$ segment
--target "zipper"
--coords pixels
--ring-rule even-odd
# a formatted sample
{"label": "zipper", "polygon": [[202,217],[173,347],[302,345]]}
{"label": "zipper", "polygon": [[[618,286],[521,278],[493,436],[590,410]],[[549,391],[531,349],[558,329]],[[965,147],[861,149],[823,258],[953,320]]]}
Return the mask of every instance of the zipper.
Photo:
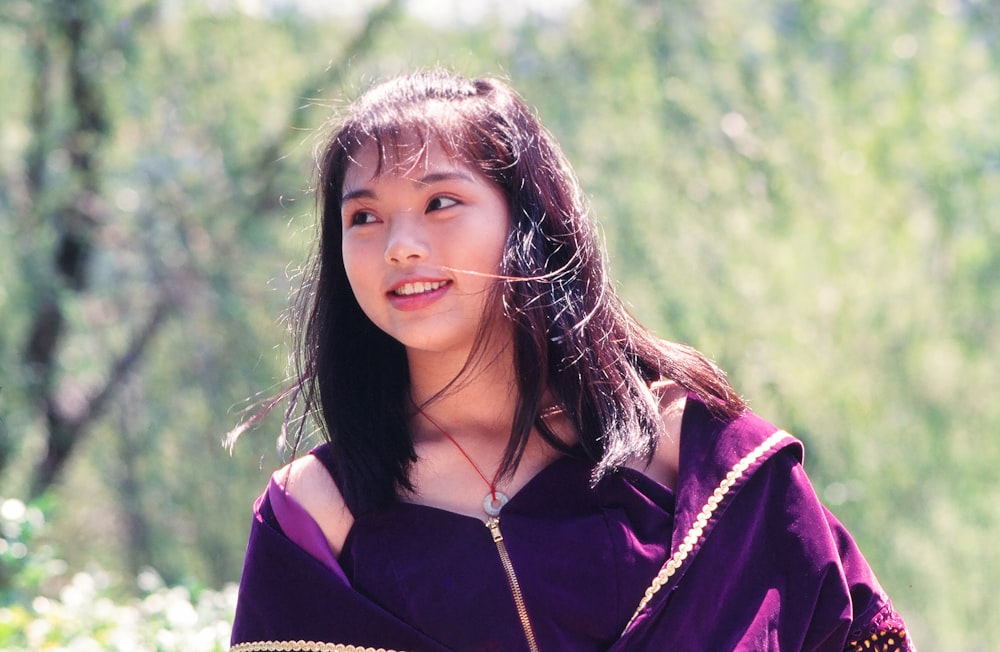
{"label": "zipper", "polygon": [[539,652],[539,650],[517,578],[512,563],[505,545],[499,525],[499,518],[491,515],[486,522],[486,526],[490,531],[497,548],[501,563],[507,576],[508,582],[519,618],[527,641],[528,647],[531,652]]}

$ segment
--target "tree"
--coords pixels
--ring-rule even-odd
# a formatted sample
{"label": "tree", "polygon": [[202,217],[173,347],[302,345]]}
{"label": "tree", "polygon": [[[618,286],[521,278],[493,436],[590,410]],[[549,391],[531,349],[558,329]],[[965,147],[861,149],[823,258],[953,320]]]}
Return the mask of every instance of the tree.
{"label": "tree", "polygon": [[[157,344],[187,348],[177,373],[196,373],[234,343],[221,341],[215,353],[184,341],[185,324],[209,319],[216,328],[245,330],[261,309],[219,313],[237,303],[242,261],[253,258],[262,238],[273,237],[274,216],[284,223],[281,193],[291,178],[307,179],[306,160],[285,157],[298,146],[303,125],[312,122],[317,105],[301,103],[320,87],[337,84],[350,62],[364,55],[378,32],[395,21],[401,2],[393,0],[370,12],[326,68],[314,73],[305,65],[278,85],[253,90],[279,93],[266,109],[274,116],[263,130],[235,121],[262,112],[251,101],[170,74],[194,65],[207,78],[217,71],[184,49],[189,44],[211,50],[210,38],[232,34],[250,22],[235,14],[189,13],[171,18],[155,1],[123,5],[95,0],[54,0],[10,5],[2,18],[24,30],[22,54],[31,98],[22,109],[31,134],[19,166],[5,165],[4,211],[16,218],[17,255],[28,302],[19,365],[23,385],[18,396],[40,416],[42,445],[27,483],[29,497],[39,497],[54,487],[91,432],[100,427],[118,431],[119,446],[105,472],[122,476],[123,516],[138,548],[154,545],[142,521],[150,518],[136,481],[137,441],[170,434],[122,398],[124,389],[137,392],[159,368]],[[207,103],[240,99],[240,113],[216,114],[219,139],[197,142],[214,125],[186,123],[176,117]],[[0,445],[0,474],[32,448],[6,428]],[[195,36],[178,46],[170,40],[172,29],[190,30]],[[287,32],[261,25],[262,35],[279,42]],[[274,17],[292,27],[308,32],[302,19]],[[217,436],[210,440],[220,454],[221,419],[215,418]],[[155,556],[148,550],[132,550],[143,564]],[[227,67],[226,52],[216,51],[216,63]],[[221,384],[205,393],[218,400]],[[215,213],[225,204],[226,216]],[[117,413],[116,423],[104,418]]]}

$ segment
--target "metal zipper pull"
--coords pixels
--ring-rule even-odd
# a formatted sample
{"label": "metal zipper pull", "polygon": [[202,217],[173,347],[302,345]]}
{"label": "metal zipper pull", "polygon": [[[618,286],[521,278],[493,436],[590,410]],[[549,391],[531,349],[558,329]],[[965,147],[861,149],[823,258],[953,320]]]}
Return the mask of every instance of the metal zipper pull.
{"label": "metal zipper pull", "polygon": [[503,537],[499,527],[499,519],[494,516],[487,518],[486,525],[492,535],[494,542],[499,544],[503,541]]}

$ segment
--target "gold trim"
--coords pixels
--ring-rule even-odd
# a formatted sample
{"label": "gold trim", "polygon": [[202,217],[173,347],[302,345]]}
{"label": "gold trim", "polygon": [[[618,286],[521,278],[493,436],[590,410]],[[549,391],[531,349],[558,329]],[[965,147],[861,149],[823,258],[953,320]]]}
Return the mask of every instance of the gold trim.
{"label": "gold trim", "polygon": [[384,648],[365,647],[359,646],[299,640],[301,641],[261,641],[240,643],[230,647],[230,652],[397,652],[397,651]]}
{"label": "gold trim", "polygon": [[715,511],[733,486],[739,481],[749,468],[780,441],[790,434],[783,430],[778,430],[732,467],[708,499],[678,548],[653,579],[625,628],[627,630],[656,594],[682,566],[685,562],[700,545],[703,538],[703,533]]}

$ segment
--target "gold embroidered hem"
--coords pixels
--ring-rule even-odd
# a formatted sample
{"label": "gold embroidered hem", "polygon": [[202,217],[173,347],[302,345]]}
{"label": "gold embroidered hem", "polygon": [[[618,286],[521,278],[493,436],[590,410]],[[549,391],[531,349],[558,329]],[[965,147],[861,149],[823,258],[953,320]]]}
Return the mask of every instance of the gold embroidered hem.
{"label": "gold embroidered hem", "polygon": [[912,649],[909,637],[904,627],[887,627],[875,632],[868,638],[857,640],[849,640],[846,652],[865,652],[869,651],[890,652],[901,652]]}
{"label": "gold embroidered hem", "polygon": [[764,454],[774,447],[782,440],[790,436],[785,430],[778,430],[732,467],[709,498],[678,548],[653,579],[625,628],[626,630],[645,608],[650,601],[680,568],[701,543],[704,531],[719,505],[728,493],[752,465],[756,463]]}
{"label": "gold embroidered hem", "polygon": [[240,643],[230,647],[230,652],[403,652],[384,648],[379,648],[321,642],[305,641],[263,641]]}

